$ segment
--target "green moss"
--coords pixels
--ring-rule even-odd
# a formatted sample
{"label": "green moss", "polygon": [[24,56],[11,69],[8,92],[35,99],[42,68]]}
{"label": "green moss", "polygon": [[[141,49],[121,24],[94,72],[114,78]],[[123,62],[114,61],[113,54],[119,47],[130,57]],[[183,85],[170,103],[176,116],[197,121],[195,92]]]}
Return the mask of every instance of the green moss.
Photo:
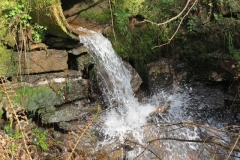
{"label": "green moss", "polygon": [[29,111],[34,112],[39,109],[43,108],[48,111],[53,109],[54,108],[53,106],[61,104],[62,101],[63,103],[63,97],[59,95],[58,95],[51,89],[45,86],[31,87],[25,86],[21,88],[16,90],[16,95],[18,95],[14,98],[14,102],[20,104],[24,107]]}
{"label": "green moss", "polygon": [[113,37],[110,37],[111,41],[116,44],[116,45],[113,46],[117,54],[118,54],[124,59],[128,61],[132,61],[134,65],[135,68],[143,79],[145,81],[147,81],[147,64],[158,59],[160,57],[159,50],[160,49],[153,49],[151,48],[158,45],[158,35],[160,35],[161,34],[159,29],[155,26],[148,24],[144,24],[144,25],[138,28],[134,28],[134,29],[129,27],[127,32],[124,33],[126,34],[120,34],[123,33],[119,31],[119,28],[116,28],[116,36],[117,42],[115,43]]}
{"label": "green moss", "polygon": [[105,24],[109,22],[111,18],[110,10],[106,10],[103,12],[104,11],[92,10],[87,10],[81,13],[82,18],[83,17],[88,21],[95,22],[101,24]]}
{"label": "green moss", "polygon": [[12,50],[7,49],[4,46],[0,45],[0,76],[3,77],[7,77],[12,76],[17,74],[18,63],[17,61],[18,57],[16,52],[15,54]]}

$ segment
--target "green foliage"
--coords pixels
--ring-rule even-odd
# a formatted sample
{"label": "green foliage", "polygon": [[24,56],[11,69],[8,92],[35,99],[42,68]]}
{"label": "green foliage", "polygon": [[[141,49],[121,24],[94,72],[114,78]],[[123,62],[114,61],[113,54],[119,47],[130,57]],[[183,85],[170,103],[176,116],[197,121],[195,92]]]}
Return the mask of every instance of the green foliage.
{"label": "green foliage", "polygon": [[[8,38],[7,36],[10,32],[12,37],[16,36],[17,32],[21,30],[21,32],[27,34],[31,29],[31,35],[32,33],[33,40],[39,42],[43,37],[46,30],[46,27],[38,25],[39,24],[33,24],[32,19],[32,17],[30,15],[31,10],[32,10],[29,6],[29,1],[21,0],[23,1],[12,1],[4,0],[0,5],[0,14],[1,12],[2,16],[0,16],[5,18],[2,22],[5,32],[4,38],[2,38],[2,41],[6,41],[4,40]],[[13,46],[12,44],[9,46]],[[5,29],[6,27],[7,29],[7,30]]]}
{"label": "green foliage", "polygon": [[221,21],[223,19],[223,15],[221,14],[213,13],[214,19],[217,21]]}
{"label": "green foliage", "polygon": [[8,49],[0,43],[0,65],[1,63],[0,68],[0,76],[4,77],[8,77],[14,75],[16,75],[18,66],[17,59],[18,57],[16,52],[15,54],[12,50]]}
{"label": "green foliage", "polygon": [[230,54],[235,60],[239,62],[240,60],[240,53],[239,49],[236,49],[234,45],[234,40],[235,42],[237,37],[234,37],[234,32],[230,26],[228,27],[226,27],[223,32],[224,36],[224,43],[226,47],[227,47]]}
{"label": "green foliage", "polygon": [[194,19],[193,18],[189,18],[187,22],[187,27],[189,34],[196,34],[197,32],[197,26]]}
{"label": "green foliage", "polygon": [[105,10],[103,13],[101,9],[101,12],[100,12],[96,10],[92,11],[94,10],[87,10],[81,13],[82,18],[83,17],[85,17],[86,20],[99,23],[100,24],[105,24],[109,22],[110,18],[110,10]]}
{"label": "green foliage", "polygon": [[47,139],[47,130],[41,131],[40,129],[36,128],[31,130],[34,135],[36,139],[36,141],[34,143],[38,146],[42,148],[44,150],[48,150]]}
{"label": "green foliage", "polygon": [[32,38],[35,43],[40,42],[43,38],[45,36],[45,32],[47,29],[47,27],[46,26],[42,26],[36,23],[33,25],[33,29],[31,33],[32,33]]}
{"label": "green foliage", "polygon": [[126,9],[127,10],[116,10],[114,14],[116,17],[117,24],[120,32],[120,34],[124,34],[126,33],[128,29],[127,30],[128,24],[128,20],[131,15],[130,11]]}
{"label": "green foliage", "polygon": [[9,148],[13,155],[17,152],[18,145],[12,142],[11,142],[9,146]]}
{"label": "green foliage", "polygon": [[21,137],[19,136],[22,136],[22,132],[19,131],[19,129],[13,129],[12,126],[12,121],[10,121],[10,124],[4,126],[4,130],[6,134],[10,137],[11,137],[16,140],[17,140]]}
{"label": "green foliage", "polygon": [[128,12],[132,15],[136,15],[140,13],[140,12],[145,6],[143,4],[144,0],[111,0],[113,8],[114,8],[114,11],[118,11],[119,9],[120,13],[122,11],[124,11],[129,10],[126,12]]}

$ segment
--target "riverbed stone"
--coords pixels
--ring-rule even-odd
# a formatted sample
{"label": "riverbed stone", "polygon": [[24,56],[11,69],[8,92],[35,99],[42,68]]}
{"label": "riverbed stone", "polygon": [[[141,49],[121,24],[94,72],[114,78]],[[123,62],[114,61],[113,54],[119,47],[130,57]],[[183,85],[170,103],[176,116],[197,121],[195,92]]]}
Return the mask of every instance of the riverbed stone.
{"label": "riverbed stone", "polygon": [[38,51],[27,52],[25,56],[22,56],[21,60],[22,66],[21,73],[24,74],[28,74],[39,73],[48,72],[59,71],[68,69],[67,61],[68,59],[68,54],[67,52],[63,50],[47,49],[46,50],[42,50]]}

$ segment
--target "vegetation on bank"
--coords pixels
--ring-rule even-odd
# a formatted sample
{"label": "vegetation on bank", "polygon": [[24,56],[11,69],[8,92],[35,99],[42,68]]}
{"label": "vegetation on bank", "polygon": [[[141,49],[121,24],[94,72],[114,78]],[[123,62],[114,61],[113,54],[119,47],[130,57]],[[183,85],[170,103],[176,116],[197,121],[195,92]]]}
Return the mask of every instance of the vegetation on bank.
{"label": "vegetation on bank", "polygon": [[[92,14],[86,11],[84,16],[88,16],[89,20],[93,20],[103,24],[109,21],[113,21],[113,25],[114,33],[107,35],[113,43],[117,53],[126,60],[130,61],[147,82],[147,64],[160,58],[177,55],[181,58],[185,58],[193,70],[201,68],[201,70],[213,65],[218,59],[227,58],[236,60],[238,69],[240,70],[240,39],[238,38],[240,29],[239,13],[239,5],[234,5],[232,1],[228,0],[224,1],[220,0],[205,0],[197,2],[191,9],[191,5],[196,1],[191,1],[181,16],[179,14],[186,5],[187,0],[161,0],[157,1],[147,0],[110,0],[111,7],[103,14],[97,17],[98,13]],[[0,115],[9,120],[9,124],[7,124],[3,127],[5,134],[0,133],[0,137],[6,141],[1,141],[0,151],[3,151],[1,159],[12,159],[16,157],[23,159],[30,159],[37,158],[37,148],[41,148],[43,151],[48,149],[47,138],[47,132],[34,128],[30,127],[26,111],[35,112],[37,105],[42,105],[52,107],[52,102],[45,102],[45,97],[55,97],[56,93],[51,90],[39,87],[34,89],[27,87],[11,92],[12,90],[5,90],[3,85],[1,96]],[[32,13],[37,8],[31,8],[32,1],[28,0],[3,0],[0,5],[0,64],[4,64],[0,71],[1,77],[9,77],[20,73],[18,66],[19,60],[14,59],[13,51],[18,51],[19,57],[23,56],[26,51],[29,44],[41,42],[47,30],[46,25],[41,25],[32,20]],[[41,9],[58,1],[50,0],[39,1],[35,1]],[[177,18],[162,25],[159,24],[167,21],[178,14]],[[92,122],[91,120],[84,131],[88,129]],[[36,103],[35,99],[43,99]],[[19,104],[27,106],[23,109]],[[235,76],[239,78],[240,72]],[[58,23],[63,25],[62,20]],[[174,39],[170,38],[174,35]],[[34,154],[29,151],[34,151]]]}
{"label": "vegetation on bank", "polygon": [[193,71],[199,68],[213,68],[217,59],[235,59],[239,63],[240,54],[239,50],[240,46],[240,42],[238,37],[240,28],[239,5],[229,0],[224,1],[218,0],[191,1],[181,0],[169,0],[155,1],[147,0],[141,3],[137,3],[141,1],[124,1],[126,0],[116,1],[112,0],[111,2],[114,23],[113,25],[115,33],[109,36],[109,37],[113,43],[117,53],[121,55],[124,59],[132,61],[138,71],[146,82],[146,77],[140,73],[146,71],[146,64],[162,57],[176,57],[184,58],[189,64]]}

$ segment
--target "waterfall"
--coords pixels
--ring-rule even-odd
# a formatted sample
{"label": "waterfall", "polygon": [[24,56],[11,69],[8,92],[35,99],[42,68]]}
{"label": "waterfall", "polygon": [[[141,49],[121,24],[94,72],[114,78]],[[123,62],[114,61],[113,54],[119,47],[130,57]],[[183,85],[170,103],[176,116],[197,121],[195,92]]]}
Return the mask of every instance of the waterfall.
{"label": "waterfall", "polygon": [[153,111],[155,107],[151,105],[141,105],[135,97],[130,84],[131,78],[130,71],[126,69],[121,58],[117,55],[112,47],[111,42],[100,33],[88,30],[81,27],[78,29],[89,34],[81,35],[79,36],[80,40],[86,47],[90,49],[93,54],[92,56],[95,62],[95,65],[98,70],[98,74],[103,78],[102,81],[104,88],[101,88],[104,94],[104,98],[110,103],[109,109],[117,104],[117,108],[113,108],[108,111],[102,118],[105,123],[104,133],[107,133],[110,138],[118,136],[122,141],[126,133],[135,134],[135,139],[136,137],[140,140],[142,136],[139,130],[146,122],[146,117]]}
{"label": "waterfall", "polygon": [[[103,124],[100,130],[104,135],[103,141],[102,141],[100,146],[104,146],[117,140],[119,142],[123,144],[127,139],[136,142],[153,150],[160,148],[157,154],[164,159],[184,159],[188,158],[188,154],[198,150],[199,145],[192,143],[184,143],[173,141],[161,141],[155,144],[157,146],[148,146],[147,142],[153,139],[164,138],[179,138],[195,140],[200,138],[196,127],[189,128],[182,128],[174,125],[168,127],[162,128],[158,125],[151,127],[148,122],[149,121],[149,114],[155,110],[157,106],[171,105],[167,115],[162,115],[158,114],[154,117],[150,118],[155,124],[164,123],[180,122],[184,120],[192,120],[183,113],[184,107],[190,99],[187,92],[166,94],[165,92],[160,92],[155,94],[140,104],[135,97],[130,84],[131,78],[130,72],[124,67],[122,59],[115,53],[109,40],[100,33],[88,30],[80,27],[79,30],[87,34],[79,35],[80,41],[82,43],[90,50],[91,55],[95,62],[95,66],[103,84],[101,85],[103,94],[105,101],[109,102],[109,107],[107,111],[101,115],[101,120]],[[154,157],[152,153],[145,151],[144,146],[143,148],[133,149],[126,154],[127,159],[132,159],[140,154],[147,159]]]}
{"label": "waterfall", "polygon": [[126,69],[121,58],[116,54],[112,47],[112,46],[111,42],[107,39],[100,33],[84,29],[85,28],[80,28],[78,29],[86,32],[89,34],[84,36],[80,35],[80,42],[82,43],[93,52],[92,56],[95,62],[95,65],[98,70],[98,74],[100,74],[100,78],[102,78],[104,88],[102,88],[104,95],[111,104],[116,103],[122,102],[124,105],[124,103],[128,103],[129,100],[134,100],[133,96],[133,92],[130,84],[131,78],[130,71]]}

